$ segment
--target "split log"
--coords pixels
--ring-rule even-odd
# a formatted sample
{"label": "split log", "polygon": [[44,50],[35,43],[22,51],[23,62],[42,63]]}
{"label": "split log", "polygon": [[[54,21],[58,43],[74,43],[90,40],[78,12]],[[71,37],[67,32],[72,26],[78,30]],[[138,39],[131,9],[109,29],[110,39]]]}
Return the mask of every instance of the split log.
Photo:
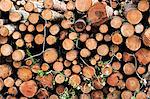
{"label": "split log", "polygon": [[143,48],[141,48],[141,49],[137,51],[135,55],[136,55],[138,61],[144,65],[148,64],[150,61],[150,50]]}
{"label": "split log", "polygon": [[106,12],[105,5],[102,3],[95,3],[88,11],[88,15],[87,19],[89,19],[91,23],[100,26],[98,25],[102,24],[108,20],[108,18]]}
{"label": "split log", "polygon": [[147,29],[146,28],[143,34],[142,33],[142,38],[143,42],[146,46],[150,47],[150,28]]}

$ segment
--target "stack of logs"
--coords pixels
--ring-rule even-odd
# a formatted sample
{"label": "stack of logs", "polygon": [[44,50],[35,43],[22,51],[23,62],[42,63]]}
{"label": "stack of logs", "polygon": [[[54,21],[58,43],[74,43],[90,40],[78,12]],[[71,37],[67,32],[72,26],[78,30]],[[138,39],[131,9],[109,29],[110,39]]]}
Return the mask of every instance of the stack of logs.
{"label": "stack of logs", "polygon": [[0,99],[26,99],[30,98],[41,99],[112,99],[145,99],[150,98],[150,26],[149,0],[93,0],[18,0],[0,0]]}

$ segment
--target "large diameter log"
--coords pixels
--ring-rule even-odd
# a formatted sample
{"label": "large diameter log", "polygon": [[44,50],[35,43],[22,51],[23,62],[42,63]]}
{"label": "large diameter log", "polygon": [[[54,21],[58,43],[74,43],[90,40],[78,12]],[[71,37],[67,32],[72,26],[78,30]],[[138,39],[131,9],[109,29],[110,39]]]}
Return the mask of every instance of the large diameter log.
{"label": "large diameter log", "polygon": [[146,29],[142,36],[143,43],[147,46],[150,47],[150,28],[149,28],[147,29]]}
{"label": "large diameter log", "polygon": [[142,20],[143,16],[141,12],[139,10],[135,9],[132,9],[128,11],[126,15],[126,17],[129,23],[134,24],[134,25],[137,24]]}
{"label": "large diameter log", "polygon": [[21,93],[25,96],[29,98],[33,97],[36,93],[38,88],[36,82],[32,80],[24,82],[20,85],[19,89]]}
{"label": "large diameter log", "polygon": [[76,0],[75,2],[75,6],[78,11],[83,12],[90,10],[89,9],[92,5],[92,0]]}
{"label": "large diameter log", "polygon": [[126,40],[126,43],[125,43],[128,49],[130,49],[132,51],[137,51],[141,46],[141,41],[139,37],[135,35],[134,35],[130,37],[129,36]]}
{"label": "large diameter log", "polygon": [[12,53],[12,59],[15,61],[20,61],[24,59],[25,55],[25,54],[24,50],[18,49],[16,50]]}
{"label": "large diameter log", "polygon": [[13,3],[11,0],[1,0],[0,3],[0,10],[6,12],[10,10],[11,10]]}
{"label": "large diameter log", "polygon": [[123,23],[123,25],[121,27],[121,34],[125,37],[129,37],[133,35],[134,35],[134,30],[135,30],[133,25],[129,23]]}
{"label": "large diameter log", "polygon": [[108,20],[107,14],[106,11],[106,6],[102,3],[97,3],[95,4],[89,9],[88,14],[88,18],[91,23],[95,25],[99,25],[104,23],[104,22]]}
{"label": "large diameter log", "polygon": [[143,48],[141,48],[141,49],[137,51],[135,55],[136,55],[137,59],[141,64],[145,65],[149,63],[150,61],[150,50]]}
{"label": "large diameter log", "polygon": [[0,65],[0,78],[4,78],[3,79],[11,75],[12,74],[12,70],[11,67],[5,64],[1,64],[3,65]]}
{"label": "large diameter log", "polygon": [[56,61],[57,57],[58,59],[58,54],[56,50],[57,49],[52,48],[48,48],[47,51],[46,49],[43,55],[43,58],[45,62],[50,63],[54,63],[52,62]]}

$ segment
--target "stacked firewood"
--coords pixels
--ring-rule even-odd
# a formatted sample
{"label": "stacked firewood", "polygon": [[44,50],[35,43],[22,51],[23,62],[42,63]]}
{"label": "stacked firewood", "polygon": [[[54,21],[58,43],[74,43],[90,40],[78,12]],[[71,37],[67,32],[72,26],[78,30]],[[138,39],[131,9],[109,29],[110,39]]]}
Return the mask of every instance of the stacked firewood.
{"label": "stacked firewood", "polygon": [[71,0],[0,0],[0,99],[29,99],[27,98],[36,99],[145,99],[150,98],[150,23],[150,5],[149,0]]}

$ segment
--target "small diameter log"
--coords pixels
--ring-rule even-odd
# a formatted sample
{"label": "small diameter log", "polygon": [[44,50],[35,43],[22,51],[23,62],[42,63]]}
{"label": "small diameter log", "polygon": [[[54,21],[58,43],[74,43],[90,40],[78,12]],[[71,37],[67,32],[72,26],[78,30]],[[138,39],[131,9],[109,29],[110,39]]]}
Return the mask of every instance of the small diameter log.
{"label": "small diameter log", "polygon": [[4,37],[0,35],[0,44],[6,44],[8,40],[8,37]]}
{"label": "small diameter log", "polygon": [[113,16],[113,18],[112,18],[110,23],[111,27],[115,28],[116,29],[120,28],[122,24],[122,18],[118,16]]}
{"label": "small diameter log", "polygon": [[0,35],[4,37],[8,36],[9,32],[8,28],[4,26],[0,27]]}
{"label": "small diameter log", "polygon": [[5,44],[1,46],[1,50],[0,50],[2,55],[4,56],[8,56],[11,55],[12,51],[13,53],[13,49],[12,46],[8,44]]}
{"label": "small diameter log", "polygon": [[15,31],[15,33],[14,31],[12,35],[13,39],[17,39],[21,38],[21,33],[17,31]]}
{"label": "small diameter log", "polygon": [[25,56],[25,52],[23,50],[19,49],[15,50],[12,54],[12,59],[15,61],[19,61],[23,60]]}
{"label": "small diameter log", "polygon": [[103,34],[99,33],[97,33],[95,38],[96,38],[97,41],[102,41],[104,37]]}
{"label": "small diameter log", "polygon": [[150,50],[143,48],[141,48],[141,49],[137,51],[135,55],[136,55],[138,61],[144,65],[148,64],[150,61]]}
{"label": "small diameter log", "polygon": [[67,60],[64,61],[64,66],[67,67],[69,67],[71,64],[71,62]]}
{"label": "small diameter log", "polygon": [[22,84],[22,80],[18,79],[15,81],[15,85],[18,87]]}
{"label": "small diameter log", "polygon": [[4,85],[7,87],[13,87],[14,83],[14,79],[11,77],[7,77],[4,81]]}
{"label": "small diameter log", "polygon": [[145,92],[139,91],[141,92],[137,93],[136,98],[137,99],[147,99],[147,96]]}
{"label": "small diameter log", "polygon": [[148,22],[150,25],[150,15],[148,18]]}
{"label": "small diameter log", "polygon": [[142,38],[143,42],[146,46],[150,47],[150,28],[147,29],[146,28],[143,34],[142,33]]}
{"label": "small diameter log", "polygon": [[29,43],[33,41],[34,37],[32,34],[25,34],[24,38],[25,42]]}
{"label": "small diameter log", "polygon": [[61,18],[65,17],[61,14],[55,11],[48,9],[44,9],[41,14],[41,17],[42,15],[43,19],[48,20],[54,20],[60,18]]}
{"label": "small diameter log", "polygon": [[[39,64],[34,64],[31,69],[32,72],[35,73],[39,73],[37,72],[41,69],[39,65]],[[32,64],[31,63],[31,65],[32,65]]]}
{"label": "small diameter log", "polygon": [[57,74],[55,77],[55,82],[59,84],[62,84],[65,80],[65,75],[61,74]]}
{"label": "small diameter log", "polygon": [[128,11],[126,15],[126,17],[129,23],[133,24],[133,25],[137,24],[142,20],[143,16],[141,12],[139,10],[135,9],[132,9]]}
{"label": "small diameter log", "polygon": [[65,90],[65,86],[63,85],[58,85],[56,88],[56,92],[58,95],[63,94]]}
{"label": "small diameter log", "polygon": [[52,94],[49,98],[50,99],[59,99],[59,98],[56,94]]}
{"label": "small diameter log", "polygon": [[118,61],[116,61],[112,63],[112,68],[115,70],[119,70],[121,67],[121,63]]}
{"label": "small diameter log", "polygon": [[111,35],[107,34],[104,36],[104,41],[108,42],[111,41],[111,37],[112,39]]}
{"label": "small diameter log", "polygon": [[[105,4],[101,3],[95,3],[88,11],[88,18],[91,22],[93,25],[98,25],[99,27],[99,25],[104,23],[104,22],[108,20],[107,13],[106,12],[106,8]],[[79,1],[81,0],[77,0]]]}
{"label": "small diameter log", "polygon": [[22,15],[17,11],[12,11],[14,12],[10,12],[9,16],[9,20],[12,22],[16,22],[20,20],[21,20]]}
{"label": "small diameter log", "polygon": [[100,33],[107,33],[108,31],[108,26],[105,24],[101,24],[103,25],[100,25],[99,29]]}
{"label": "small diameter log", "polygon": [[72,69],[73,72],[78,74],[81,70],[81,66],[79,65],[74,65],[73,64]]}
{"label": "small diameter log", "polygon": [[144,29],[144,28],[143,24],[139,23],[140,24],[135,25],[135,32],[138,33],[142,33]]}
{"label": "small diameter log", "polygon": [[67,6],[67,10],[74,10],[75,8],[75,2],[74,2],[71,0],[65,5]]}
{"label": "small diameter log", "polygon": [[5,64],[1,64],[3,65],[0,65],[0,70],[1,74],[0,72],[0,78],[4,78],[3,79],[11,75],[12,73],[11,67]]}
{"label": "small diameter log", "polygon": [[26,97],[30,98],[34,96],[36,94],[37,90],[37,85],[35,81],[31,80],[24,82],[20,85],[19,89],[22,94]]}
{"label": "small diameter log", "polygon": [[44,40],[44,35],[42,34],[37,34],[34,39],[35,43],[39,45],[43,44]]}
{"label": "small diameter log", "polygon": [[70,76],[69,79],[69,84],[74,88],[75,88],[80,85],[81,81],[81,79],[79,75],[74,74]]}
{"label": "small diameter log", "polygon": [[26,31],[27,28],[25,24],[24,25],[23,23],[19,25],[19,30],[22,31]]}
{"label": "small diameter log", "polygon": [[50,45],[51,45],[55,44],[57,40],[56,36],[50,35],[46,38],[46,42]]}
{"label": "small diameter log", "polygon": [[138,5],[138,9],[142,12],[144,12],[148,10],[150,5],[148,0],[142,0],[140,1],[139,1]]}
{"label": "small diameter log", "polygon": [[123,41],[122,35],[120,33],[116,32],[112,35],[112,42],[117,45],[120,45]]}
{"label": "small diameter log", "polygon": [[134,77],[129,77],[126,81],[126,85],[127,89],[131,91],[135,91],[140,89],[140,84],[138,79]]}
{"label": "small diameter log", "polygon": [[89,50],[93,50],[97,48],[97,41],[95,39],[91,38],[87,39],[85,43],[86,46]]}
{"label": "small diameter log", "polygon": [[71,50],[67,52],[66,55],[66,59],[70,61],[72,61],[76,59],[78,54],[79,53],[75,50]]}
{"label": "small diameter log", "polygon": [[10,94],[16,96],[18,93],[18,91],[16,87],[10,87],[8,90],[8,94]]}
{"label": "small diameter log", "polygon": [[36,24],[39,20],[39,14],[35,13],[30,13],[29,17],[28,18],[29,22],[33,23],[31,24]]}
{"label": "small diameter log", "polygon": [[57,72],[58,72],[62,71],[64,67],[62,62],[55,62],[53,65],[53,69]]}
{"label": "small diameter log", "polygon": [[1,77],[0,80],[0,91],[3,90],[4,84],[3,80],[2,79]]}
{"label": "small diameter log", "polygon": [[34,7],[34,4],[32,2],[28,1],[24,6],[24,9],[29,12],[33,11]]}
{"label": "small diameter log", "polygon": [[104,95],[102,91],[99,90],[95,90],[91,92],[91,95],[92,99],[105,99],[103,98],[104,96]]}
{"label": "small diameter log", "polygon": [[46,49],[43,55],[43,57],[44,61],[48,63],[52,63],[57,60],[58,56],[58,54],[56,50],[57,49],[51,48],[47,48],[49,49]]}
{"label": "small diameter log", "polygon": [[78,11],[83,12],[90,10],[89,9],[92,5],[92,0],[76,0],[75,2],[75,6]]}
{"label": "small diameter log", "polygon": [[74,27],[77,32],[80,32],[84,30],[86,26],[86,22],[82,19],[79,19],[75,22]]}
{"label": "small diameter log", "polygon": [[52,25],[49,29],[49,31],[52,35],[56,35],[60,30],[60,27],[56,24]]}
{"label": "small diameter log", "polygon": [[23,39],[19,39],[15,42],[16,46],[21,47],[25,46],[24,45],[24,40]]}
{"label": "small diameter log", "polygon": [[65,69],[64,72],[65,76],[68,77],[71,75],[71,70],[69,69]]}
{"label": "small diameter log", "polygon": [[31,79],[32,77],[32,73],[30,69],[26,67],[21,67],[20,69],[19,67],[17,74],[20,79],[24,81],[27,81]]}
{"label": "small diameter log", "polygon": [[123,23],[123,25],[121,27],[121,34],[125,37],[130,37],[135,34],[134,33],[135,30],[133,25],[129,23]]}
{"label": "small diameter log", "polygon": [[92,79],[93,75],[94,77],[95,72],[95,68],[94,68],[91,66],[85,66],[84,68],[83,66],[82,72],[85,77],[88,78]]}
{"label": "small diameter log", "polygon": [[36,27],[36,31],[38,32],[42,32],[44,29],[44,25],[42,24],[38,24]]}
{"label": "small diameter log", "polygon": [[63,41],[62,45],[65,50],[69,50],[73,49],[74,45],[74,43],[71,39],[67,39],[67,38]]}
{"label": "small diameter log", "polygon": [[29,32],[33,32],[35,29],[34,25],[30,24],[29,24],[27,28],[27,29]]}
{"label": "small diameter log", "polygon": [[109,51],[109,47],[105,44],[101,44],[103,45],[98,46],[97,51],[98,54],[102,56],[106,56],[107,55]]}
{"label": "small diameter log", "polygon": [[61,25],[64,29],[68,29],[72,27],[71,26],[73,23],[69,20],[64,19],[63,21],[62,19]]}
{"label": "small diameter log", "polygon": [[87,57],[91,55],[91,53],[88,49],[84,48],[82,50],[81,48],[80,55],[83,57]]}
{"label": "small diameter log", "polygon": [[146,68],[144,66],[140,66],[137,68],[137,72],[140,74],[144,74],[146,72]]}
{"label": "small diameter log", "polygon": [[13,2],[10,0],[1,0],[0,3],[0,10],[1,10],[5,12],[10,11],[13,5]]}
{"label": "small diameter log", "polygon": [[78,38],[78,34],[76,32],[72,32],[70,33],[69,34],[69,39],[74,40]]}
{"label": "small diameter log", "polygon": [[64,17],[68,20],[74,18],[74,13],[71,11],[67,11],[65,12],[64,13]]}
{"label": "small diameter log", "polygon": [[124,99],[131,99],[132,96],[132,92],[128,90],[124,90],[121,94],[121,98]]}
{"label": "small diameter log", "polygon": [[13,66],[16,68],[20,68],[22,64],[22,62],[20,61],[13,61]]}
{"label": "small diameter log", "polygon": [[133,63],[127,63],[123,66],[123,70],[126,75],[132,75],[134,72],[135,74],[136,68]]}
{"label": "small diameter log", "polygon": [[84,34],[80,34],[79,40],[82,42],[84,42],[89,38],[89,34],[83,33]]}
{"label": "small diameter log", "polygon": [[125,43],[128,49],[130,49],[132,51],[137,51],[141,46],[141,41],[139,37],[135,35],[134,35],[130,37],[129,36],[126,40],[126,43]]}

